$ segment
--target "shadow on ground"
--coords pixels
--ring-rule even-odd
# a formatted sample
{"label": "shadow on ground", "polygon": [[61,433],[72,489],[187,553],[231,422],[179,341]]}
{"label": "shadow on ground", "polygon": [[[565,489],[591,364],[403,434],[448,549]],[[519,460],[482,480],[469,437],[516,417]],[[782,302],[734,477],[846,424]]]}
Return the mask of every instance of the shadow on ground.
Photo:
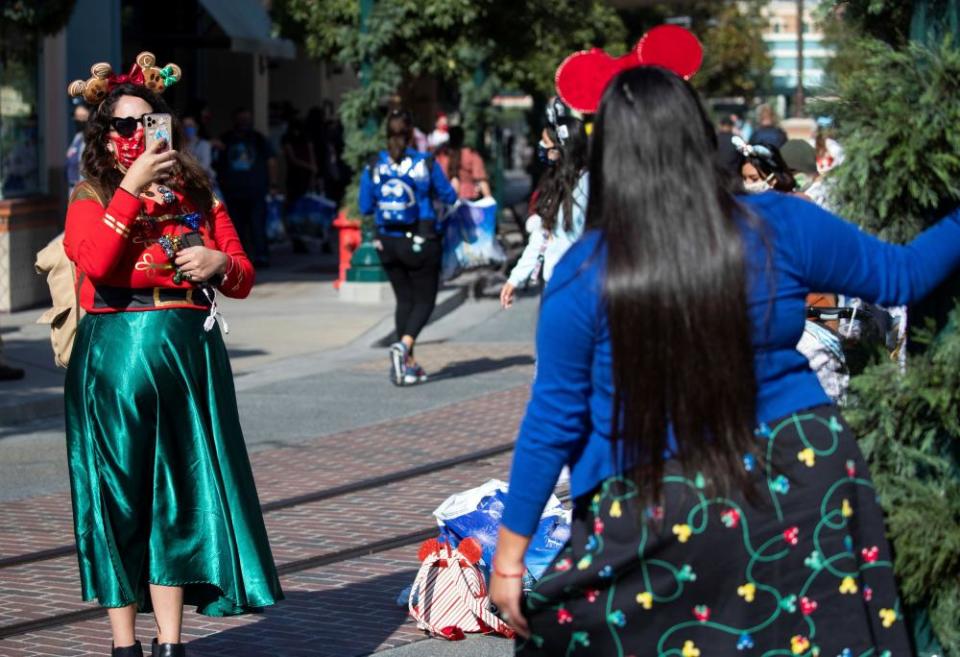
{"label": "shadow on ground", "polygon": [[[356,657],[374,652],[407,620],[407,610],[395,604],[398,592],[411,583],[417,574],[414,569],[399,572],[333,589],[314,591],[291,591],[286,593],[286,599],[265,612],[258,621],[189,642],[189,654],[194,657]],[[309,586],[311,579],[316,578],[318,585],[329,585],[331,579],[318,573],[314,575],[297,575],[297,579]]]}
{"label": "shadow on ground", "polygon": [[529,355],[517,355],[498,359],[484,358],[453,362],[448,364],[440,370],[430,374],[429,382],[433,382],[486,373],[514,367],[534,365],[535,359]]}
{"label": "shadow on ground", "polygon": [[263,349],[257,348],[232,348],[227,350],[231,359],[241,359],[245,357],[267,355],[269,352]]}

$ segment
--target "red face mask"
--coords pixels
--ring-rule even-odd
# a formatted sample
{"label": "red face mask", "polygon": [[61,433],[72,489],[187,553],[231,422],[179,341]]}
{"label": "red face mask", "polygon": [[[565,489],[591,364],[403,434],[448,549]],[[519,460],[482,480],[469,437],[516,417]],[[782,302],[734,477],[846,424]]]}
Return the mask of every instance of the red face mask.
{"label": "red face mask", "polygon": [[118,134],[109,137],[114,146],[114,153],[118,162],[123,168],[128,169],[133,163],[145,150],[144,130],[141,125],[131,137],[124,137]]}

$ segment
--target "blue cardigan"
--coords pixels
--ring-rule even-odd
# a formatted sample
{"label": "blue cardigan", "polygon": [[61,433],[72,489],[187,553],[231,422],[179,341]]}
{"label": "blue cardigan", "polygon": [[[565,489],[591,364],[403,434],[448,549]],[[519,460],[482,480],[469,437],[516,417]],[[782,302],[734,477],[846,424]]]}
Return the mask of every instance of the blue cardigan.
{"label": "blue cardigan", "polygon": [[[755,351],[758,422],[769,422],[805,408],[831,403],[803,355],[795,349],[804,328],[806,295],[812,291],[834,291],[884,305],[907,304],[923,298],[960,263],[960,210],[952,213],[905,246],[888,244],[860,231],[857,227],[800,198],[770,192],[739,198],[760,219],[771,245],[770,263],[766,246],[756,231],[744,230],[748,269],[748,305]],[[611,345],[602,293],[605,267],[605,251],[600,233],[591,230],[561,259],[545,292],[537,335],[537,371],[530,401],[518,436],[503,524],[517,534],[531,535],[564,464],[571,465],[571,494],[576,497],[589,493],[605,479],[616,474],[610,438],[613,391]]]}

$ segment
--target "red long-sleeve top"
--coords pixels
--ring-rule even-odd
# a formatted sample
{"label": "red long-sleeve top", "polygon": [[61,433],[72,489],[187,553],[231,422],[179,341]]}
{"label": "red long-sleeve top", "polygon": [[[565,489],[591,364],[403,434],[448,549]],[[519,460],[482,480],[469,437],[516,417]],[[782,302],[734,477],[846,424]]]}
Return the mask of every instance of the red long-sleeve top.
{"label": "red long-sleeve top", "polygon": [[[119,187],[108,203],[104,203],[90,183],[82,182],[74,192],[69,203],[63,244],[67,255],[77,266],[80,285],[80,304],[87,312],[102,313],[179,308],[205,309],[206,305],[194,301],[205,298],[187,280],[174,284],[175,265],[157,242],[162,235],[182,235],[193,230],[181,222],[180,217],[196,210],[188,199],[174,189],[176,200],[169,204],[146,195],[136,197]],[[226,270],[217,289],[228,297],[243,298],[249,294],[255,279],[254,268],[244,251],[234,226],[223,204],[216,199],[213,208],[203,216],[199,232],[206,247],[224,252],[228,258]],[[132,290],[157,301],[153,304],[120,306],[110,301],[118,288]]]}

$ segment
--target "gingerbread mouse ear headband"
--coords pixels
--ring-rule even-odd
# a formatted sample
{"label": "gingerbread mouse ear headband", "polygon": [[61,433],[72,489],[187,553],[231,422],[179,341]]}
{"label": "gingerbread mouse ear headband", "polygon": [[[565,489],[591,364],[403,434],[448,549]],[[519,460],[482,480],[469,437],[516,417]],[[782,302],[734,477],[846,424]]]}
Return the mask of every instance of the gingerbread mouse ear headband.
{"label": "gingerbread mouse ear headband", "polygon": [[697,38],[686,29],[673,25],[661,25],[647,32],[629,53],[616,59],[598,48],[575,53],[567,57],[558,67],[555,77],[556,89],[560,98],[571,108],[585,114],[596,113],[607,84],[621,71],[641,65],[656,65],[672,71],[685,79],[692,77],[701,67],[703,56],[703,49]]}
{"label": "gingerbread mouse ear headband", "polygon": [[158,94],[179,81],[183,75],[179,65],[169,63],[162,68],[156,67],[156,58],[152,52],[140,52],[128,74],[116,75],[109,63],[101,62],[94,64],[91,68],[91,77],[87,80],[74,80],[68,87],[68,93],[73,97],[82,96],[89,104],[99,104],[113,88],[121,84],[128,83],[145,87]]}

